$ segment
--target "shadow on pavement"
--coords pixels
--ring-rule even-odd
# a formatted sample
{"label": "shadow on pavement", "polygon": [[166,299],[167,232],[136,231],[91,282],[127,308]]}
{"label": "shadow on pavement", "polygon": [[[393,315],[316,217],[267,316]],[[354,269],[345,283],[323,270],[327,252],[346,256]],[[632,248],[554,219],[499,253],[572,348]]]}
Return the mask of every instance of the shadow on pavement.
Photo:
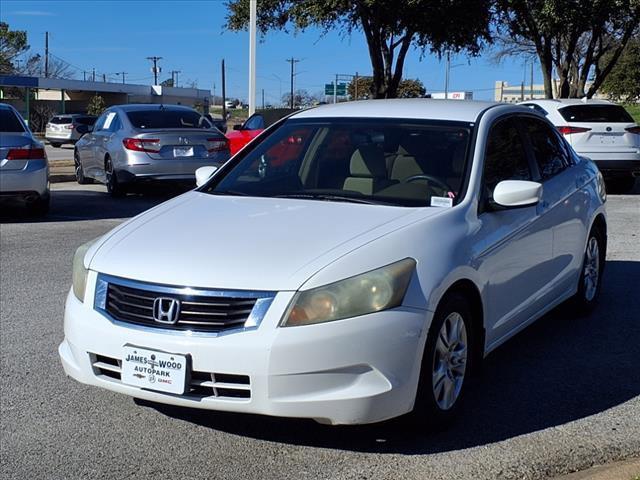
{"label": "shadow on pavement", "polygon": [[620,404],[640,394],[640,324],[637,313],[640,309],[640,298],[637,294],[637,286],[640,282],[640,262],[624,261],[608,261],[600,303],[596,311],[586,318],[575,318],[566,306],[558,307],[494,352],[486,359],[482,373],[469,390],[467,400],[456,423],[448,431],[437,433],[421,433],[419,428],[411,428],[407,422],[397,420],[369,426],[337,427],[323,426],[309,420],[285,419],[182,408],[136,400],[140,404],[153,408],[163,414],[225,432],[270,441],[301,445],[366,452],[414,454],[435,453],[483,445],[569,422],[592,415]]}
{"label": "shadow on pavement", "polygon": [[75,188],[73,189],[56,189],[51,191],[51,207],[49,213],[41,217],[30,216],[28,212],[22,205],[3,205],[0,215],[0,223],[64,222],[69,221],[108,219],[115,219],[132,217],[185,191],[178,189],[147,189],[141,194],[132,194],[119,198],[114,198],[104,191]]}

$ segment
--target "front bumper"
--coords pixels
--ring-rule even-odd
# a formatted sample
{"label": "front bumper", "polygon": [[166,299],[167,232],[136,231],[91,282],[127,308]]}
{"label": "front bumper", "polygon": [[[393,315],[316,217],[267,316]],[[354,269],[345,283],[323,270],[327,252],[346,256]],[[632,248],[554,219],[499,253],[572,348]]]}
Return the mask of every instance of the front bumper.
{"label": "front bumper", "polygon": [[[282,328],[276,327],[294,293],[282,292],[277,295],[258,329],[215,336],[191,336],[183,333],[142,330],[115,324],[108,318],[89,307],[93,300],[88,297],[83,304],[70,292],[67,298],[64,323],[65,339],[58,349],[65,372],[78,381],[155,402],[204,409],[314,419],[322,423],[337,424],[356,424],[377,422],[409,412],[413,407],[425,339],[432,313],[422,310],[402,308],[330,323],[300,327]],[[120,360],[125,344],[191,356],[191,370],[195,372],[249,376],[249,398],[239,398],[210,395],[177,395],[158,392],[124,384],[118,378],[102,375],[95,365],[97,356]]]}
{"label": "front bumper", "polygon": [[4,169],[0,170],[0,193],[3,197],[10,196],[22,197],[26,195],[36,195],[39,197],[46,197],[49,193],[49,180],[48,182],[49,170],[47,160],[44,159],[40,160],[28,160],[23,168],[18,170],[8,170]]}

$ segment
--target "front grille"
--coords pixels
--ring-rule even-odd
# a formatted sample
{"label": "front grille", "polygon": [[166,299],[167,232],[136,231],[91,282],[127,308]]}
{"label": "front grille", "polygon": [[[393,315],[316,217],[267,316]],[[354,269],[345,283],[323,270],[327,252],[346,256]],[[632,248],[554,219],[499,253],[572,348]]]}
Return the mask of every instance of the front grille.
{"label": "front grille", "polygon": [[[214,295],[199,295],[197,290],[192,294],[149,290],[109,282],[107,286],[104,310],[116,320],[139,325],[163,329],[203,332],[217,332],[230,329],[243,327],[250,315],[259,297],[242,296]],[[174,299],[179,301],[179,310],[177,322],[173,324],[161,323],[155,320],[153,314],[155,300],[160,297]]]}
{"label": "front grille", "polygon": [[[251,390],[250,377],[247,375],[212,372],[191,371],[187,389],[183,395],[187,397],[201,399],[206,397],[210,397],[228,399],[246,400],[251,398]],[[95,375],[102,378],[121,383],[121,360],[114,358],[92,353],[89,354]]]}

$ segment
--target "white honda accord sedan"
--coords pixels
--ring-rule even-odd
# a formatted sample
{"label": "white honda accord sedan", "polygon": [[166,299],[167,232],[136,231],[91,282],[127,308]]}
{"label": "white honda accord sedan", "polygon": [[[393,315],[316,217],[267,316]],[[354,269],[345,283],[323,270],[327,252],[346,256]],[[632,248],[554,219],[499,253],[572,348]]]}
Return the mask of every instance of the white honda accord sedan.
{"label": "white honda accord sedan", "polygon": [[314,419],[329,424],[375,423],[410,412],[430,424],[443,424],[459,410],[470,375],[487,354],[562,301],[573,301],[577,310],[589,311],[598,299],[606,249],[607,230],[603,179],[593,162],[579,157],[546,119],[528,108],[501,104],[418,99],[353,102],[301,111],[272,126],[216,171],[199,170],[199,187],[135,217],[97,240],[78,249],[74,259],[72,289],[67,296],[61,357],[65,372],[78,381],[155,402],[206,409]]}

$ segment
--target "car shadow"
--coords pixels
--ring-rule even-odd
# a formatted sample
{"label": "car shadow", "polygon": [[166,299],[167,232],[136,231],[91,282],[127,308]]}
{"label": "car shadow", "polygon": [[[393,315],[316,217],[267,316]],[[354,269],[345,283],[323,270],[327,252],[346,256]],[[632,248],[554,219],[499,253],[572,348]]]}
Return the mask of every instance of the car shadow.
{"label": "car shadow", "polygon": [[9,204],[3,205],[0,215],[0,223],[17,223],[56,222],[88,220],[130,218],[171,198],[184,192],[187,189],[146,189],[139,193],[131,194],[118,198],[113,198],[104,190],[73,188],[75,189],[51,190],[51,206],[48,214],[40,217],[33,216],[21,205]]}
{"label": "car shadow", "polygon": [[311,421],[209,411],[177,407],[140,400],[136,402],[171,417],[237,435],[281,443],[365,452],[413,454],[435,453],[484,445],[566,423],[598,413],[622,403],[640,394],[640,324],[637,313],[640,309],[640,298],[637,294],[637,286],[640,282],[640,262],[614,260],[607,262],[603,288],[598,308],[588,317],[576,318],[567,305],[556,308],[487,357],[480,376],[472,382],[466,401],[455,423],[446,431],[429,433],[403,419],[365,426],[324,426]]}

